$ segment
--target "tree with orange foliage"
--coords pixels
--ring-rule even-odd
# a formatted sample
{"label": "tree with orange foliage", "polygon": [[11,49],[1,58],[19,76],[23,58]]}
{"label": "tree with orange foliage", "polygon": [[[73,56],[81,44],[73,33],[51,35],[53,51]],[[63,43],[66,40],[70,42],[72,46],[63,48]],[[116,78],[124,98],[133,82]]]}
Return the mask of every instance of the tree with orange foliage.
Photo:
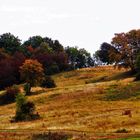
{"label": "tree with orange foliage", "polygon": [[21,79],[32,86],[40,85],[44,79],[44,72],[42,64],[40,64],[37,60],[27,59],[20,68],[20,71]]}
{"label": "tree with orange foliage", "polygon": [[115,57],[115,61],[120,64],[124,67],[129,68],[133,71],[135,71],[135,66],[136,58],[138,54],[140,51],[140,30],[132,30],[126,33],[123,33],[115,34],[115,36],[112,40],[112,44],[114,48],[118,51],[117,56],[116,58],[115,55],[112,57]]}

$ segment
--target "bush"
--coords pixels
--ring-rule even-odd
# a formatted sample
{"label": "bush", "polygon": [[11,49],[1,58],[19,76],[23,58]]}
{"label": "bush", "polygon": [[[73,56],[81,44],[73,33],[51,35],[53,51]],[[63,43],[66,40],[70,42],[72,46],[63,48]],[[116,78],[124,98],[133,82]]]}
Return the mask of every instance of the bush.
{"label": "bush", "polygon": [[129,131],[127,129],[123,128],[124,129],[119,129],[114,132],[118,133],[128,133]]}
{"label": "bush", "polygon": [[33,113],[35,112],[35,106],[33,102],[27,101],[26,97],[24,97],[26,96],[22,94],[18,94],[16,98],[16,114],[12,121],[12,122],[17,121],[15,122],[22,121],[26,121],[33,120],[39,118],[39,114],[37,113],[38,114]]}
{"label": "bush", "polygon": [[45,70],[45,74],[50,75],[57,73],[61,72],[60,71],[59,68],[57,64],[54,64],[52,65],[46,68],[48,69]]}
{"label": "bush", "polygon": [[52,88],[56,87],[56,85],[54,81],[50,76],[46,76],[44,81],[42,82],[41,87],[48,88]]}
{"label": "bush", "polygon": [[69,135],[68,135],[61,133],[53,132],[55,133],[51,132],[47,132],[49,133],[38,134],[34,134],[32,138],[32,140],[40,140],[38,139],[43,140],[67,140],[72,137]]}
{"label": "bush", "polygon": [[24,86],[24,90],[27,96],[28,95],[31,93],[31,87],[30,83],[26,83]]}
{"label": "bush", "polygon": [[0,96],[0,104],[5,104],[14,102],[16,97],[19,93],[20,91],[18,86],[17,85],[13,85],[13,86],[6,88],[6,92]]}

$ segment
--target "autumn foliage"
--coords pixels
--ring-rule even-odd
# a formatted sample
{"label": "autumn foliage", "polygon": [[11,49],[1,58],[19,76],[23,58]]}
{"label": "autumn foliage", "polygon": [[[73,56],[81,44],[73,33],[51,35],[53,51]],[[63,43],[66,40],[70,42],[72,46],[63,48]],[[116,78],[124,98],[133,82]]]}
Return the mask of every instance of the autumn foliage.
{"label": "autumn foliage", "polygon": [[108,43],[103,43],[100,48],[101,49],[97,51],[96,54],[100,59],[100,60],[109,64],[111,63],[116,65],[115,66],[123,67],[128,68],[130,68],[132,72],[136,72],[136,66],[135,68],[136,60],[140,52],[140,30],[132,30],[126,33],[116,33],[112,40],[110,44]]}
{"label": "autumn foliage", "polygon": [[[35,36],[31,37],[27,40],[22,43],[21,44],[21,40],[17,37],[10,33],[5,33],[1,35],[0,36],[0,89],[4,89],[15,84],[19,84],[26,81],[26,82],[30,82],[31,85],[42,84],[40,83],[42,80],[42,76],[40,76],[42,70],[45,75],[46,76],[65,71],[71,70],[72,68],[79,68],[93,66],[86,63],[89,62],[89,57],[91,61],[92,60],[89,53],[85,50],[83,49],[79,49],[79,51],[76,47],[77,52],[75,57],[74,51],[71,52],[73,53],[69,53],[69,49],[74,48],[72,47],[64,48],[62,44],[57,40],[51,40],[53,39],[47,37]],[[72,63],[72,58],[74,54],[74,60]],[[75,63],[78,64],[74,67]]]}
{"label": "autumn foliage", "polygon": [[27,59],[20,68],[21,79],[26,82],[31,84],[32,86],[39,85],[44,79],[44,72],[42,64],[37,61],[38,60]]}

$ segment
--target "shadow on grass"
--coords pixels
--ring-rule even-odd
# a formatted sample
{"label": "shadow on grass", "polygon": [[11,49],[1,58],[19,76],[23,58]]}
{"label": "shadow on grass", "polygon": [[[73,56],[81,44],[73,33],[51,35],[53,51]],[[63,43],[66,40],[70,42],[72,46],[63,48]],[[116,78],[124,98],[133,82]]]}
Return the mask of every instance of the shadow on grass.
{"label": "shadow on grass", "polygon": [[[0,94],[0,106],[2,106],[10,104],[15,102],[16,97],[12,95],[11,96],[7,96],[6,92],[2,92],[4,93]],[[40,90],[32,92],[28,95],[25,96],[31,96],[45,93],[46,91],[47,90],[44,89]]]}
{"label": "shadow on grass", "polygon": [[15,102],[15,98],[17,97],[13,96],[9,97],[11,96],[7,96],[6,92],[5,92],[1,94],[0,95],[0,106],[2,106],[13,103]]}
{"label": "shadow on grass", "polygon": [[114,76],[110,77],[108,77],[108,81],[115,80],[122,80],[126,78],[130,78],[135,76],[135,74],[130,71],[125,71],[127,72],[118,73],[120,74],[115,74]]}
{"label": "shadow on grass", "polygon": [[93,79],[86,80],[85,83],[86,84],[92,83],[103,82],[115,80],[123,80],[123,79],[132,77],[135,75],[130,71],[126,71],[128,72],[124,72],[117,74],[113,75],[115,76],[106,75],[97,77]]}

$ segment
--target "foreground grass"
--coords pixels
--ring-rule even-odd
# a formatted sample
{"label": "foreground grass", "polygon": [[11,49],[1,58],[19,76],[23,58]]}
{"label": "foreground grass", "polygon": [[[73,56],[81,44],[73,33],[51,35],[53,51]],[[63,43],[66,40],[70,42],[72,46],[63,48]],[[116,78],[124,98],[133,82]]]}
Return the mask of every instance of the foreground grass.
{"label": "foreground grass", "polygon": [[[76,70],[71,72],[67,72],[55,75],[53,77],[58,87],[51,89],[32,88],[33,95],[29,96],[29,100],[34,101],[36,105],[37,112],[41,115],[41,119],[28,122],[10,123],[10,119],[14,116],[15,112],[15,103],[7,105],[0,106],[0,118],[1,122],[0,129],[3,130],[8,130],[8,132],[11,130],[20,131],[27,130],[25,133],[29,131],[33,133],[37,131],[60,131],[64,132],[71,133],[80,140],[84,139],[91,140],[96,134],[96,138],[107,138],[102,136],[102,134],[109,135],[107,134],[113,135],[116,139],[119,134],[116,134],[117,130],[124,129],[128,132],[124,135],[135,134],[140,133],[140,91],[140,82],[133,82],[134,78],[129,75],[128,71],[123,69],[121,70],[114,69],[113,67],[99,67],[95,68],[92,68]],[[130,110],[133,116],[123,115],[123,111]],[[29,139],[30,135],[27,135]],[[22,137],[22,139],[26,136]]]}

